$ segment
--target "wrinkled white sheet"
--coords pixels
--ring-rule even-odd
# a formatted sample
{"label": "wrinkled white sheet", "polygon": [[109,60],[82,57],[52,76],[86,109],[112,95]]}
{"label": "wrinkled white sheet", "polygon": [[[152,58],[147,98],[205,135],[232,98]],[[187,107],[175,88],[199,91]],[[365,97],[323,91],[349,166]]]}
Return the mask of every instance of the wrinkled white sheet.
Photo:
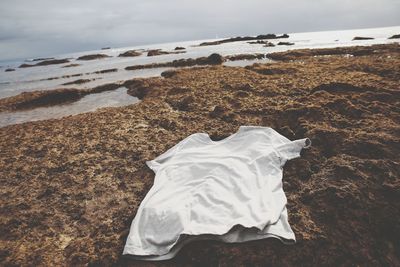
{"label": "wrinkled white sheet", "polygon": [[295,236],[289,224],[286,206],[287,200],[282,187],[282,168],[286,161],[300,156],[300,151],[311,144],[308,138],[291,141],[271,128],[254,126],[241,126],[237,132],[220,141],[214,141],[205,133],[192,134],[158,157],[145,163],[156,173],[154,184],[142,202],[132,223],[123,254],[129,254],[144,260],[162,260],[172,258],[188,242],[200,239],[211,239],[226,242],[239,242],[274,237],[286,243],[295,243]]}

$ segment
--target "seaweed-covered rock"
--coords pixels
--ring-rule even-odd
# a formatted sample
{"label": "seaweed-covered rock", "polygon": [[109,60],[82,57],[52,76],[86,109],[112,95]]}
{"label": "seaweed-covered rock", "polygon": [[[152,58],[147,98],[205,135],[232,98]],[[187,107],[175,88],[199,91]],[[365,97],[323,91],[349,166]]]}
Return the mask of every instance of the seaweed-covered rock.
{"label": "seaweed-covered rock", "polygon": [[23,68],[39,66],[44,66],[57,64],[61,64],[71,62],[67,59],[52,59],[50,60],[46,60],[39,62],[35,64],[27,64],[25,63],[20,65],[19,68]]}
{"label": "seaweed-covered rock", "polygon": [[105,54],[92,54],[90,55],[86,55],[78,57],[77,60],[93,60],[106,58],[111,57]]}
{"label": "seaweed-covered rock", "polygon": [[119,54],[118,58],[119,57],[136,57],[142,55],[142,53],[135,50],[131,50],[127,51],[123,53]]}
{"label": "seaweed-covered rock", "polygon": [[292,42],[278,42],[277,45],[286,45],[287,46],[294,45],[294,43]]}
{"label": "seaweed-covered rock", "polygon": [[360,40],[372,40],[375,38],[369,37],[361,37],[357,36],[352,39],[353,41]]}

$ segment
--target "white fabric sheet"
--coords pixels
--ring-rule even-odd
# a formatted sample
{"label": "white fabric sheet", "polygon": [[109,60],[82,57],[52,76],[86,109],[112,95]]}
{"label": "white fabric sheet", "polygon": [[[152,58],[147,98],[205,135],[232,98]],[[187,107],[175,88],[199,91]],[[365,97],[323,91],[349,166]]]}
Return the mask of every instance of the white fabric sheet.
{"label": "white fabric sheet", "polygon": [[286,161],[300,156],[300,151],[311,144],[308,138],[291,141],[271,128],[254,126],[241,126],[237,132],[220,141],[214,141],[205,133],[192,134],[158,157],[145,163],[156,173],[154,184],[142,202],[132,223],[123,253],[145,260],[162,260],[172,258],[188,242],[200,239],[211,239],[226,242],[239,242],[274,237],[286,243],[295,243],[295,236],[289,224],[286,206],[287,200],[282,187],[282,168]]}

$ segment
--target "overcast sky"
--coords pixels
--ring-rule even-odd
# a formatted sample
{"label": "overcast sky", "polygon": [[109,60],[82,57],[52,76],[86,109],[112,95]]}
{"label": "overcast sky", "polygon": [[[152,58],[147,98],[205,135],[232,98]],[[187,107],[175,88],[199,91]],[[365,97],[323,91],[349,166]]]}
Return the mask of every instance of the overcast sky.
{"label": "overcast sky", "polygon": [[197,1],[171,0],[7,0],[0,0],[0,60],[56,55],[62,53],[90,50],[108,46],[117,47],[155,43],[213,38],[217,35],[221,37],[270,33],[298,32],[358,28],[393,26],[400,25],[400,0],[260,0],[201,0]]}

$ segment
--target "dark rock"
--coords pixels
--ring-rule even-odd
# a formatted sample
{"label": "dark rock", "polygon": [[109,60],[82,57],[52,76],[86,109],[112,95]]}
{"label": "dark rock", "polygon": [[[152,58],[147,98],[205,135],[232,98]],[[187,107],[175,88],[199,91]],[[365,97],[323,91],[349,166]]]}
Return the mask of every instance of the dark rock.
{"label": "dark rock", "polygon": [[176,54],[185,53],[185,51],[177,51],[173,52],[163,51],[160,49],[153,49],[155,50],[150,50],[147,52],[147,56],[155,56],[169,54]]}
{"label": "dark rock", "polygon": [[217,54],[214,53],[207,57],[202,57],[194,59],[191,58],[175,60],[171,62],[158,63],[154,63],[143,65],[139,65],[129,66],[124,69],[128,70],[132,70],[143,69],[151,68],[172,67],[188,67],[198,65],[216,65],[221,64],[224,60],[224,59],[221,55]]}
{"label": "dark rock", "polygon": [[260,39],[276,39],[285,38],[289,38],[289,35],[287,34],[279,35],[271,34],[267,34],[265,35],[259,35],[255,38]]}
{"label": "dark rock", "polygon": [[4,72],[11,72],[16,70],[13,68],[8,68],[4,70],[6,71]]}
{"label": "dark rock", "polygon": [[73,81],[64,83],[61,85],[68,85],[77,84],[81,84],[86,83],[91,81],[91,79],[80,79]]}
{"label": "dark rock", "polygon": [[[65,78],[76,77],[84,75],[81,73],[77,73],[79,74],[74,74],[61,76],[61,78]],[[49,78],[46,80],[53,79],[58,79],[58,77],[53,77],[55,78]]]}
{"label": "dark rock", "polygon": [[87,90],[87,93],[101,93],[101,92],[114,90],[119,88],[124,85],[122,85],[119,83],[108,83],[110,84],[105,84],[98,86],[95,87]]}
{"label": "dark rock", "polygon": [[80,66],[80,64],[72,63],[74,64],[69,64],[61,67],[64,68],[75,67]]}
{"label": "dark rock", "polygon": [[71,62],[67,59],[54,59],[50,60],[46,60],[35,64],[25,64],[25,63],[20,65],[19,68],[33,67],[36,66],[43,66],[57,64],[61,64]]}
{"label": "dark rock", "polygon": [[351,54],[354,56],[365,56],[374,54],[374,51],[369,50],[371,49],[365,48],[367,49],[361,49],[357,51],[355,51]]}
{"label": "dark rock", "polygon": [[226,111],[227,110],[223,107],[218,105],[216,106],[215,106],[213,110],[209,113],[210,117],[214,118],[221,117]]}
{"label": "dark rock", "polygon": [[274,47],[275,46],[272,42],[268,42],[263,46],[266,47]]}
{"label": "dark rock", "polygon": [[183,47],[175,47],[174,51],[175,50],[185,50],[185,48]]}
{"label": "dark rock", "polygon": [[208,64],[214,65],[218,65],[223,63],[224,61],[223,57],[220,54],[214,53],[212,54],[211,55],[207,57],[207,60]]}
{"label": "dark rock", "polygon": [[19,68],[24,68],[31,67],[35,66],[35,65],[23,63],[23,64],[20,65]]}
{"label": "dark rock", "polygon": [[165,78],[169,78],[173,77],[176,73],[176,71],[174,70],[167,70],[163,72],[162,71],[161,76]]}
{"label": "dark rock", "polygon": [[20,99],[13,104],[12,109],[18,110],[25,109],[29,109],[38,107],[49,106],[73,102],[78,100],[84,96],[84,92],[77,89],[54,89],[56,90],[41,91],[29,92],[25,92],[21,94],[14,97],[16,99]]}
{"label": "dark rock", "polygon": [[166,101],[175,109],[181,111],[189,111],[192,109],[191,105],[194,101],[194,97],[191,95],[189,95],[177,100],[174,99]]}
{"label": "dark rock", "polygon": [[185,97],[180,101],[178,102],[177,109],[183,111],[187,111],[191,110],[190,104],[194,102],[194,97],[190,95]]}
{"label": "dark rock", "polygon": [[107,69],[93,72],[93,73],[98,74],[108,73],[112,72],[116,72],[119,70],[116,68],[112,68],[114,69]]}
{"label": "dark rock", "polygon": [[163,128],[167,130],[175,130],[177,126],[176,122],[175,121],[171,121],[167,119],[163,118],[159,123],[159,125]]}
{"label": "dark rock", "polygon": [[140,99],[143,99],[147,94],[150,90],[150,88],[144,85],[140,80],[137,80],[133,79],[135,80],[130,80],[126,81],[123,85],[127,88],[128,88],[127,93],[132,96],[136,97]]}
{"label": "dark rock", "polygon": [[112,48],[110,47],[105,47],[101,48],[101,50],[108,50]]}
{"label": "dark rock", "polygon": [[392,36],[387,39],[399,39],[400,38],[400,34],[396,34]]}
{"label": "dark rock", "polygon": [[48,60],[52,60],[55,58],[51,57],[47,57],[49,58],[36,58],[29,61],[35,62],[33,61],[41,61]]}
{"label": "dark rock", "polygon": [[355,37],[351,40],[355,41],[356,40],[371,40],[375,38],[370,37]]}
{"label": "dark rock", "polygon": [[239,54],[237,55],[231,55],[223,57],[225,58],[225,59],[230,61],[245,60],[262,59],[266,58],[264,54]]}
{"label": "dark rock", "polygon": [[169,54],[169,52],[163,51],[160,49],[157,49],[153,50],[149,50],[147,54],[147,56],[156,56],[160,55]]}
{"label": "dark rock", "polygon": [[259,40],[255,41],[247,42],[250,44],[268,44],[271,42],[262,40]]}
{"label": "dark rock", "polygon": [[399,48],[398,44],[390,44],[388,45],[378,45],[366,46],[346,47],[328,48],[314,49],[299,49],[281,52],[276,52],[267,54],[266,57],[273,60],[285,60],[283,61],[292,60],[296,60],[304,58],[316,56],[339,55],[352,55],[356,56],[361,55],[368,55],[375,54],[379,51],[380,53],[389,51],[391,49],[398,50]]}
{"label": "dark rock", "polygon": [[90,55],[85,55],[77,58],[77,60],[92,60],[105,58],[110,57],[110,56],[103,54],[92,54]]}
{"label": "dark rock", "polygon": [[259,40],[266,39],[274,39],[287,38],[290,36],[286,34],[280,35],[271,34],[267,34],[265,35],[259,35],[255,37],[248,37],[250,36],[243,37],[234,37],[232,38],[215,41],[208,42],[204,42],[199,45],[200,46],[218,45],[220,44],[232,42],[243,41]]}
{"label": "dark rock", "polygon": [[286,46],[294,45],[294,43],[290,42],[278,42],[277,46],[278,45],[288,45]]}
{"label": "dark rock", "polygon": [[135,50],[130,50],[128,51],[127,51],[123,53],[119,54],[118,58],[119,57],[136,57],[141,55],[143,54]]}

